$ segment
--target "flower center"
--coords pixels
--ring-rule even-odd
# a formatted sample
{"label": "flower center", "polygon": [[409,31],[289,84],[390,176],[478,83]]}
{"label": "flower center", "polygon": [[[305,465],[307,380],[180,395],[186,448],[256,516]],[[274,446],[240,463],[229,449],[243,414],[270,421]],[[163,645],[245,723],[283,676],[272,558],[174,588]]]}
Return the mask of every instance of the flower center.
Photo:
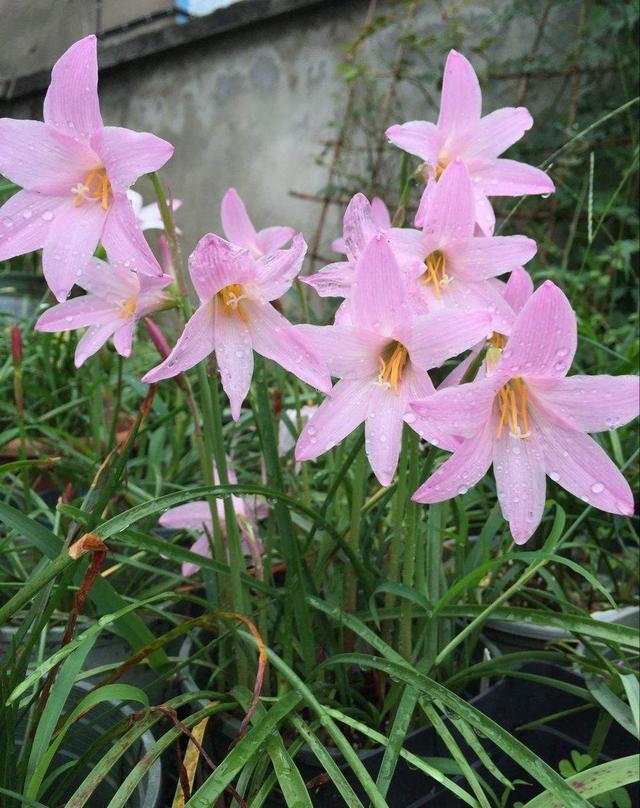
{"label": "flower center", "polygon": [[113,197],[111,185],[104,167],[99,167],[90,172],[83,183],[79,183],[70,190],[75,196],[74,203],[76,207],[81,205],[86,201],[94,202],[99,201],[103,210],[107,210]]}
{"label": "flower center", "polygon": [[137,295],[135,295],[120,305],[119,316],[124,319],[130,319],[134,314],[136,309],[137,303]]}
{"label": "flower center", "polygon": [[500,409],[500,420],[495,437],[500,438],[505,425],[508,424],[510,437],[521,439],[530,437],[527,409],[527,388],[521,377],[515,377],[505,384],[498,393],[498,402]]}
{"label": "flower center", "polygon": [[404,346],[397,342],[392,342],[378,358],[381,369],[378,378],[378,383],[390,386],[398,395],[398,386],[402,379],[403,373],[408,360],[408,351]]}
{"label": "flower center", "polygon": [[218,293],[218,297],[222,303],[223,307],[223,314],[228,316],[232,313],[237,313],[242,320],[246,322],[248,318],[240,305],[242,299],[247,298],[243,291],[243,287],[239,284],[232,284],[225,287]]}
{"label": "flower center", "polygon": [[422,277],[423,284],[427,285],[432,283],[434,288],[434,292],[437,299],[441,299],[443,288],[446,288],[449,283],[452,279],[446,273],[446,260],[445,256],[440,250],[436,250],[426,257],[424,261],[425,271]]}
{"label": "flower center", "polygon": [[443,173],[447,166],[447,163],[440,159],[436,165],[434,173],[435,175],[435,180],[438,181]]}

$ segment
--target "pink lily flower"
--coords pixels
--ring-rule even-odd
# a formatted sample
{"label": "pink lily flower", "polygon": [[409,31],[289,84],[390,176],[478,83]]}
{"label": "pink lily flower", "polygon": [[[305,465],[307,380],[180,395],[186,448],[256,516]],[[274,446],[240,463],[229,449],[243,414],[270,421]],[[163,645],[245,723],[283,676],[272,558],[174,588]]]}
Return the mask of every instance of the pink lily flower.
{"label": "pink lily flower", "polygon": [[424,121],[414,121],[390,127],[386,133],[390,142],[407,152],[421,158],[427,165],[427,183],[416,218],[416,225],[421,226],[437,182],[446,167],[457,158],[463,160],[472,178],[476,201],[476,220],[486,235],[494,232],[495,216],[488,196],[518,196],[528,194],[549,194],[556,188],[546,173],[528,164],[499,157],[503,152],[522,137],[534,122],[526,107],[501,108],[481,118],[482,95],[477,75],[466,57],[451,49],[445,65],[440,110],[437,124]]}
{"label": "pink lily flower", "polygon": [[[392,226],[390,213],[384,201],[379,197],[374,197],[371,201],[371,218],[374,225],[382,232],[389,230]],[[333,251],[343,254],[347,253],[344,236],[333,241],[331,246]]]}
{"label": "pink lily flower", "polygon": [[[169,509],[159,518],[159,523],[163,528],[191,530],[200,534],[190,549],[197,554],[211,559],[211,548],[209,537],[213,535],[213,525],[209,503],[205,501],[195,501]],[[232,504],[237,518],[243,550],[246,555],[251,556],[264,552],[262,542],[257,538],[258,532],[256,521],[265,518],[268,514],[268,506],[260,499],[231,495]],[[216,507],[222,532],[226,535],[224,503],[217,498]],[[182,566],[182,576],[191,576],[201,568],[195,562],[184,562]],[[230,484],[237,484],[237,477],[234,469],[228,468],[228,476]],[[219,477],[214,467],[214,482],[219,485]]]}
{"label": "pink lily flower", "polygon": [[532,536],[543,516],[547,475],[571,493],[599,509],[616,514],[632,515],[634,507],[630,486],[601,447],[587,433],[615,429],[636,417],[640,406],[638,376],[566,376],[577,348],[576,316],[562,290],[547,280],[529,299],[520,312],[507,341],[497,341],[488,354],[483,374],[475,382],[441,390],[424,400],[412,402],[411,408],[429,423],[434,433],[457,434],[464,440],[449,459],[438,468],[416,492],[413,500],[424,503],[440,502],[465,492],[482,478],[493,463],[499,502],[516,544],[523,544]]}
{"label": "pink lily flower", "polygon": [[370,202],[364,194],[356,193],[346,209],[343,219],[343,237],[342,241],[347,260],[330,263],[313,275],[300,278],[304,283],[313,287],[320,297],[349,297],[357,262],[372,238],[379,234],[383,235],[389,242],[402,271],[416,260],[416,240],[420,235],[419,231],[405,228],[392,228],[385,206],[385,215],[381,212],[380,205],[374,205],[374,201]]}
{"label": "pink lily flower", "polygon": [[[415,428],[416,415],[408,411],[408,401],[428,395],[434,389],[427,372],[475,343],[489,331],[490,317],[486,312],[464,314],[445,312],[415,318],[408,303],[403,274],[386,239],[378,234],[368,244],[357,263],[350,303],[351,321],[328,327],[299,326],[327,360],[331,373],[341,379],[307,423],[297,443],[295,456],[297,461],[314,459],[334,446],[365,421],[365,449],[373,471],[382,486],[389,485],[395,472],[399,455],[403,421]],[[419,429],[435,440],[426,423]],[[456,446],[455,442],[443,437],[443,445]]]}
{"label": "pink lily flower", "polygon": [[0,118],[0,172],[23,188],[0,208],[0,261],[41,248],[44,276],[58,301],[65,300],[75,281],[75,273],[93,254],[99,241],[109,254],[114,248],[121,256],[125,251],[141,272],[159,275],[159,268],[138,226],[134,212],[125,192],[142,175],[159,169],[174,153],[171,144],[151,134],[102,125],[97,92],[98,73],[95,36],[88,36],[71,46],[53,67],[51,81],[44,102],[44,122]]}
{"label": "pink lily flower", "polygon": [[295,236],[294,228],[286,226],[273,226],[257,231],[248,215],[244,204],[235,188],[229,188],[222,200],[221,209],[221,217],[223,230],[228,240],[232,243],[248,250],[253,259],[258,259],[281,248]]}
{"label": "pink lily flower", "polygon": [[418,306],[425,306],[428,311],[447,309],[462,311],[484,309],[492,312],[494,329],[506,334],[513,319],[513,312],[503,296],[502,289],[493,279],[497,276],[513,270],[531,259],[537,251],[535,240],[522,236],[478,237],[474,235],[475,209],[472,182],[463,161],[455,160],[444,170],[432,196],[432,202],[426,212],[423,231],[405,231],[405,249],[411,246],[414,251],[414,258],[410,268],[414,281],[414,295]]}
{"label": "pink lily flower", "polygon": [[[156,202],[144,205],[143,196],[132,188],[127,191],[127,196],[131,204],[139,227],[141,231],[152,230],[165,230],[161,215],[158,203]],[[182,201],[174,198],[171,202],[171,209],[174,212],[180,208]],[[175,232],[180,233],[179,227]]]}
{"label": "pink lily flower", "polygon": [[233,420],[239,419],[241,406],[249,390],[253,369],[253,350],[279,364],[307,383],[325,392],[331,387],[328,371],[309,347],[305,339],[270,302],[279,298],[288,290],[301,268],[306,251],[306,245],[301,235],[295,235],[291,248],[273,252],[254,261],[248,251],[232,244],[213,234],[202,238],[189,260],[191,278],[201,305],[187,323],[181,336],[168,358],[145,375],[143,381],[149,383],[172,377],[190,368],[215,351],[224,389],[230,400]]}
{"label": "pink lily flower", "polygon": [[74,279],[88,294],[73,298],[53,306],[41,315],[35,326],[36,331],[56,332],[88,328],[78,343],[75,354],[75,366],[79,367],[112,337],[115,350],[124,357],[131,356],[133,335],[139,320],[169,305],[171,298],[161,290],[173,281],[169,275],[150,275],[138,274],[130,269],[128,260],[113,261],[109,264],[97,258],[90,258],[83,269],[75,274]]}

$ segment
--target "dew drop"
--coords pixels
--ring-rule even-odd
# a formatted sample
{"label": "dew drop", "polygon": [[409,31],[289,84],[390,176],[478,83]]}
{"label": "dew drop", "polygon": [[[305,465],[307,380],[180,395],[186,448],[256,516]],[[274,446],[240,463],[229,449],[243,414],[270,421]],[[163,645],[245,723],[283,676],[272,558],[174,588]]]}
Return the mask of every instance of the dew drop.
{"label": "dew drop", "polygon": [[598,494],[603,492],[604,490],[604,486],[603,484],[598,482],[599,483],[595,483],[591,486],[591,490],[594,494]]}
{"label": "dew drop", "polygon": [[2,223],[5,228],[10,228],[13,226],[13,222],[10,218],[6,217],[2,219]]}
{"label": "dew drop", "polygon": [[52,221],[54,217],[54,213],[50,211],[46,211],[42,213],[42,219],[45,221]]}
{"label": "dew drop", "polygon": [[459,495],[463,495],[467,493],[468,489],[468,487],[463,485],[460,485],[457,491]]}
{"label": "dew drop", "polygon": [[560,476],[558,472],[557,472],[554,471],[549,473],[549,477],[554,481],[557,482],[560,478]]}
{"label": "dew drop", "polygon": [[23,218],[26,219],[30,219],[32,215],[32,210],[29,208],[25,208],[22,213]]}

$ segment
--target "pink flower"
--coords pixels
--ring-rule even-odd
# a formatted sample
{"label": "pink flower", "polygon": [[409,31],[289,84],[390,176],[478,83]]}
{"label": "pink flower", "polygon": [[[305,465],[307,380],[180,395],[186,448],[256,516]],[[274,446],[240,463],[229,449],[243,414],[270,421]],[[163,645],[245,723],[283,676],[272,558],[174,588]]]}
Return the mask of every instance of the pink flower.
{"label": "pink flower", "polygon": [[[160,517],[159,524],[166,528],[191,530],[200,534],[190,549],[196,554],[211,558],[211,547],[209,537],[213,535],[213,525],[209,503],[205,501],[194,501],[168,510]],[[246,555],[253,556],[254,552],[262,553],[264,547],[257,537],[258,533],[256,520],[266,518],[268,511],[266,504],[260,499],[244,498],[232,495],[231,499],[238,522],[243,549]],[[226,534],[224,503],[219,498],[216,502],[218,516],[222,532]],[[182,566],[182,576],[190,576],[199,570],[199,565],[192,562],[185,562]],[[237,484],[237,477],[233,468],[228,468],[228,476],[230,484]],[[214,467],[214,482],[219,485],[219,477]]]}
{"label": "pink flower", "polygon": [[526,108],[501,108],[481,118],[482,97],[478,79],[472,66],[464,56],[453,50],[448,55],[444,73],[440,111],[437,124],[423,121],[414,121],[390,127],[386,133],[390,141],[400,148],[424,160],[428,169],[427,184],[416,219],[416,225],[421,225],[437,181],[447,165],[458,158],[464,161],[472,178],[476,197],[476,220],[485,233],[492,234],[496,217],[487,196],[517,196],[527,194],[548,194],[555,190],[553,182],[543,171],[527,164],[498,157],[508,148],[520,139],[534,122]]}
{"label": "pink flower", "polygon": [[75,281],[75,273],[93,254],[97,244],[101,241],[108,254],[115,248],[121,256],[125,251],[141,272],[159,275],[159,269],[139,228],[126,192],[139,176],[159,169],[173,154],[173,146],[153,135],[116,127],[105,127],[101,119],[97,90],[96,37],[88,36],[73,45],[55,64],[44,104],[44,122],[0,118],[0,172],[25,189],[12,196],[0,209],[0,261],[41,248],[43,252],[43,269],[46,280],[58,300],[65,300]]}
{"label": "pink flower", "polygon": [[[371,201],[371,219],[374,225],[382,232],[389,230],[391,227],[391,217],[385,202],[379,197],[374,197]],[[343,254],[347,253],[344,236],[333,241],[331,246],[334,251]]]}
{"label": "pink flower", "polygon": [[[331,373],[341,379],[304,427],[296,448],[296,460],[309,460],[317,457],[337,444],[364,421],[366,452],[375,475],[382,486],[390,484],[396,469],[404,420],[413,426],[417,416],[408,411],[408,401],[430,395],[433,390],[427,371],[472,345],[489,331],[490,316],[485,313],[441,313],[416,318],[408,304],[404,277],[385,238],[378,234],[368,244],[357,263],[350,301],[350,317],[331,327],[299,326],[327,360]],[[426,423],[420,429],[435,440]],[[452,445],[451,441],[444,438],[445,445]]]}
{"label": "pink flower", "polygon": [[548,280],[530,298],[519,314],[504,348],[489,348],[484,373],[472,383],[441,390],[424,400],[415,402],[410,406],[429,423],[435,434],[458,435],[464,440],[451,457],[433,473],[414,495],[416,502],[435,503],[465,492],[483,477],[493,462],[499,501],[516,543],[523,544],[533,535],[544,513],[546,474],[570,492],[603,511],[627,515],[633,514],[633,498],[630,487],[601,447],[587,433],[615,429],[637,416],[640,402],[637,376],[566,376],[576,350],[577,336],[575,314],[563,292]]}
{"label": "pink flower", "polygon": [[[152,230],[165,230],[157,201],[145,206],[142,195],[133,189],[127,190],[127,196],[131,204],[139,227],[141,231]],[[179,209],[182,203],[178,198],[171,201],[171,208],[174,212]],[[180,233],[180,231],[177,227],[175,232]]]}
{"label": "pink flower", "polygon": [[248,250],[253,258],[257,259],[281,248],[295,235],[295,229],[285,226],[272,226],[257,232],[249,217],[244,204],[235,188],[229,188],[222,200],[221,209],[222,226],[227,239],[234,244]]}
{"label": "pink flower", "polygon": [[128,357],[131,353],[134,330],[139,320],[168,305],[171,299],[162,291],[173,279],[167,275],[145,275],[134,272],[127,266],[128,260],[115,261],[110,264],[96,258],[90,258],[83,269],[74,275],[75,282],[89,293],[58,304],[47,310],[38,320],[34,328],[39,331],[54,332],[88,328],[79,341],[75,353],[75,366],[79,367],[112,337],[115,349],[121,356]]}
{"label": "pink flower", "polygon": [[472,185],[467,169],[462,161],[456,159],[444,171],[434,190],[431,203],[426,211],[423,232],[405,230],[405,249],[413,248],[414,257],[409,270],[413,278],[413,294],[430,311],[445,309],[467,311],[484,309],[492,312],[494,329],[506,334],[513,319],[513,312],[503,296],[501,287],[491,280],[497,276],[513,270],[531,259],[537,250],[535,241],[524,236],[474,237],[475,206]]}
{"label": "pink flower", "polygon": [[330,388],[330,378],[323,364],[309,348],[305,339],[269,302],[283,296],[300,270],[306,251],[306,245],[301,235],[295,235],[291,248],[273,252],[254,261],[248,251],[232,244],[211,233],[202,238],[189,260],[191,279],[202,304],[189,321],[169,357],[145,376],[143,381],[152,382],[171,377],[190,368],[215,351],[224,389],[230,400],[233,419],[238,420],[242,403],[248,392],[253,370],[253,350],[279,364],[309,384],[327,392]]}

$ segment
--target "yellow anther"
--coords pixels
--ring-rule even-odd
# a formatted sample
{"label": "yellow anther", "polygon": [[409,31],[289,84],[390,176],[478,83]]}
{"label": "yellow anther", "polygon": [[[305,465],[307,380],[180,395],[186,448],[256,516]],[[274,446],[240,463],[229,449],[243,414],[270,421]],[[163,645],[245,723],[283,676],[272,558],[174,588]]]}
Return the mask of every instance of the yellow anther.
{"label": "yellow anther", "polygon": [[398,395],[398,386],[402,379],[403,373],[408,360],[408,353],[406,348],[398,342],[392,342],[385,350],[384,354],[377,357],[381,368],[378,378],[379,383],[389,385]]}
{"label": "yellow anther", "polygon": [[447,166],[447,162],[439,161],[435,168],[435,178],[437,182],[443,173]]}
{"label": "yellow anther", "polygon": [[217,295],[223,304],[223,315],[229,315],[236,312],[245,323],[248,319],[240,304],[242,299],[247,298],[243,293],[243,287],[239,284],[232,284],[223,288]]}
{"label": "yellow anther", "polygon": [[137,303],[137,295],[135,295],[129,299],[125,302],[120,305],[120,318],[128,319],[134,315],[136,309]]}
{"label": "yellow anther", "polygon": [[446,257],[441,251],[437,250],[427,256],[424,262],[426,268],[421,281],[426,285],[432,283],[434,287],[434,292],[437,299],[441,299],[442,293],[442,289],[446,288],[451,279],[446,273]]}
{"label": "yellow anther", "polygon": [[518,377],[507,382],[498,393],[498,402],[500,409],[500,419],[496,436],[501,437],[504,426],[508,423],[510,436],[519,439],[530,437],[528,418],[528,399],[526,386],[522,379]]}
{"label": "yellow anther", "polygon": [[488,341],[490,345],[501,350],[505,347],[507,340],[506,336],[501,334],[497,332],[493,332],[491,336]]}
{"label": "yellow anther", "polygon": [[108,209],[113,196],[111,185],[104,167],[100,167],[92,170],[87,176],[83,183],[79,183],[70,190],[75,194],[74,202],[75,206],[80,206],[86,201],[99,201],[104,211]]}

